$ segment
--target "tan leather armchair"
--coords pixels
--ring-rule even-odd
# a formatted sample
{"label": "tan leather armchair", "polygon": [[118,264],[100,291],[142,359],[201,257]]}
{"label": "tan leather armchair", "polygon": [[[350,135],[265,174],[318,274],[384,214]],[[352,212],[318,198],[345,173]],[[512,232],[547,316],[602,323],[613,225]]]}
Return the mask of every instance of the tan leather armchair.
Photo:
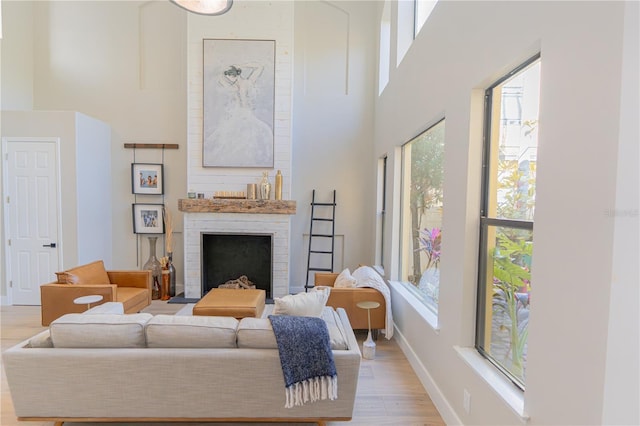
{"label": "tan leather armchair", "polygon": [[332,287],[327,306],[344,308],[347,313],[348,317],[353,329],[368,329],[367,309],[357,308],[357,303],[365,301],[372,301],[380,303],[380,307],[370,310],[371,316],[371,330],[385,329],[386,307],[384,296],[377,290],[373,288],[360,287],[356,288],[334,288],[333,286],[336,279],[339,274],[335,273],[323,273],[317,272],[315,275],[314,286],[328,286]]}
{"label": "tan leather armchair", "polygon": [[59,274],[59,281],[40,285],[42,326],[46,326],[59,317],[68,313],[81,313],[89,308],[84,304],[74,304],[73,300],[81,296],[94,295],[99,295],[103,297],[101,301],[94,304],[94,306],[108,302],[123,302],[124,313],[134,313],[138,312],[151,304],[152,287],[152,275],[150,270],[110,271],[105,271],[103,261],[98,261],[73,268]]}

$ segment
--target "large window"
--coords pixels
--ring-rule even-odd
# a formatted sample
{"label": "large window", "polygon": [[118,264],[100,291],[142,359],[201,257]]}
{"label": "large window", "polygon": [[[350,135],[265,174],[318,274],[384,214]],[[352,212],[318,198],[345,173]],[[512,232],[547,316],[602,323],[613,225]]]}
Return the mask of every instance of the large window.
{"label": "large window", "polygon": [[414,24],[415,28],[414,30],[415,36],[419,33],[423,26],[433,10],[438,0],[415,0],[415,20]]}
{"label": "large window", "polygon": [[445,120],[442,120],[404,145],[402,149],[402,200],[401,245],[401,279],[418,299],[437,314],[439,293],[443,203],[443,172]]}
{"label": "large window", "polygon": [[390,63],[391,33],[390,1],[386,0],[385,1],[380,22],[379,45],[379,72],[378,93],[381,94],[389,81]]}
{"label": "large window", "polygon": [[379,159],[378,166],[377,200],[377,224],[376,247],[376,264],[384,269],[384,263],[385,241],[384,237],[386,222],[387,184],[387,155]]}
{"label": "large window", "polygon": [[538,142],[538,123],[540,74],[540,58],[536,56],[501,79],[486,91],[484,172],[483,181],[483,196],[481,216],[476,345],[477,349],[516,384],[524,390],[526,373],[527,343],[532,284],[531,279],[535,198],[536,192],[536,157]]}

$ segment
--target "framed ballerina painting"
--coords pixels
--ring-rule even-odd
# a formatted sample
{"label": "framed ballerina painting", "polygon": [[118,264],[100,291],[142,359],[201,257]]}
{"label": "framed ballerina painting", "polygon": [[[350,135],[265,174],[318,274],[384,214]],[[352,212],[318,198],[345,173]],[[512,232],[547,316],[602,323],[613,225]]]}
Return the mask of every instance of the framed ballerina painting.
{"label": "framed ballerina painting", "polygon": [[275,40],[247,40],[203,39],[203,167],[249,167],[270,168],[274,167],[274,103],[275,81]]}

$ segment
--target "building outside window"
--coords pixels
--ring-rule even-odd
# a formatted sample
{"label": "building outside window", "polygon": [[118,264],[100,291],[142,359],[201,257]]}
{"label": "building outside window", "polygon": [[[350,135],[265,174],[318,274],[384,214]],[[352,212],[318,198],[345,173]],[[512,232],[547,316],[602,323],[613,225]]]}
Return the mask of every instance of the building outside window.
{"label": "building outside window", "polygon": [[402,146],[402,207],[400,265],[401,280],[411,290],[412,294],[425,304],[430,310],[437,314],[440,282],[440,268],[442,232],[444,160],[445,120],[443,119]]}
{"label": "building outside window", "polygon": [[485,132],[484,173],[482,186],[483,196],[481,216],[476,343],[476,349],[520,387],[524,389],[526,373],[527,343],[532,284],[531,280],[534,218],[536,187],[536,167],[538,140],[538,125],[540,74],[541,64],[539,54],[492,85],[485,93]]}

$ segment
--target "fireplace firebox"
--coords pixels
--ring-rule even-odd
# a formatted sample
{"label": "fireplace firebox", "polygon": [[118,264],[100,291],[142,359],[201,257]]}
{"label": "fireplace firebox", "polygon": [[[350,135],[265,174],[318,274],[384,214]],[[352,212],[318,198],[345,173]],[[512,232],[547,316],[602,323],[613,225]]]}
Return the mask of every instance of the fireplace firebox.
{"label": "fireplace firebox", "polygon": [[236,234],[202,233],[202,295],[206,294],[210,290],[230,280],[235,280],[244,275],[255,284],[256,288],[265,290],[267,299],[272,298],[272,234]]}

